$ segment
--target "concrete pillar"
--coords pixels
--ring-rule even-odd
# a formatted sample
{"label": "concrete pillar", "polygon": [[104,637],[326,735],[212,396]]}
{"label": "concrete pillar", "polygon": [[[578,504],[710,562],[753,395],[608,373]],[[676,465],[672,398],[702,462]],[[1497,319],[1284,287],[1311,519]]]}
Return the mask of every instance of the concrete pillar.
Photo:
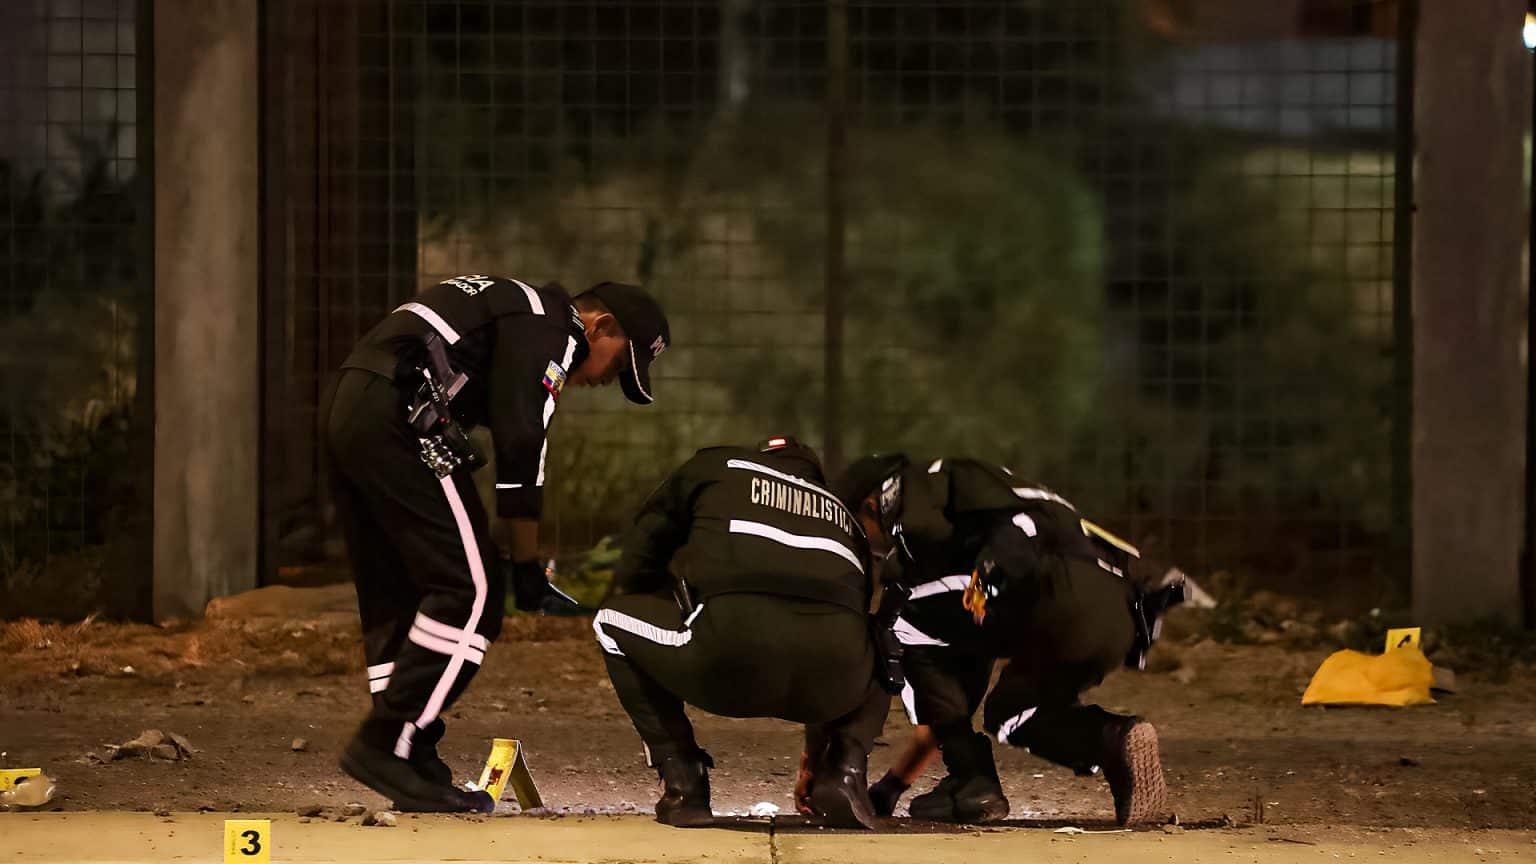
{"label": "concrete pillar", "polygon": [[253,588],[257,578],[259,363],[258,316],[258,0],[154,0],[155,318],[155,357],[154,608],[157,619],[199,615],[210,598]]}
{"label": "concrete pillar", "polygon": [[1524,325],[1522,249],[1526,225],[1522,143],[1530,114],[1531,61],[1519,38],[1526,0],[1486,0],[1470,3],[1420,2],[1415,102],[1418,163],[1414,234],[1413,605],[1419,623],[1461,622],[1492,615],[1516,623],[1521,609],[1519,566],[1523,523],[1525,384],[1521,348]]}

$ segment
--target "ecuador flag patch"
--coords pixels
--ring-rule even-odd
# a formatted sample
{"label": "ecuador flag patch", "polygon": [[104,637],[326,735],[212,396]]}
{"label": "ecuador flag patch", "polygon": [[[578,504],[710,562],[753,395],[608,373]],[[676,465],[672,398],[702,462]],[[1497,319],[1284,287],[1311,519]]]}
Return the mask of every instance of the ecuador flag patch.
{"label": "ecuador flag patch", "polygon": [[543,378],[542,385],[550,394],[553,398],[558,399],[566,381],[567,373],[559,364],[552,361],[548,364]]}

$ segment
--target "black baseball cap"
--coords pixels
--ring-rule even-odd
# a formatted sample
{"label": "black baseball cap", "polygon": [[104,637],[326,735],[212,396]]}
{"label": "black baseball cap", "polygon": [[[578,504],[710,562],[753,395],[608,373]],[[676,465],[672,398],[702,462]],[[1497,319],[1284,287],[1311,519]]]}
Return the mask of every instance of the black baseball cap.
{"label": "black baseball cap", "polygon": [[812,480],[818,483],[824,483],[824,475],[820,459],[815,450],[792,436],[782,435],[770,437],[760,442],[757,447],[759,452],[776,454],[801,461],[814,470]]}
{"label": "black baseball cap", "polygon": [[850,511],[857,513],[864,499],[878,491],[885,480],[895,474],[910,463],[904,453],[889,453],[863,457],[848,465],[832,486],[832,491]]}
{"label": "black baseball cap", "polygon": [[647,293],[637,286],[614,282],[605,282],[594,286],[589,292],[604,304],[614,316],[624,331],[629,343],[630,362],[620,376],[621,387],[627,399],[635,404],[648,405],[654,401],[652,385],[649,371],[651,363],[671,344],[669,326],[661,306]]}

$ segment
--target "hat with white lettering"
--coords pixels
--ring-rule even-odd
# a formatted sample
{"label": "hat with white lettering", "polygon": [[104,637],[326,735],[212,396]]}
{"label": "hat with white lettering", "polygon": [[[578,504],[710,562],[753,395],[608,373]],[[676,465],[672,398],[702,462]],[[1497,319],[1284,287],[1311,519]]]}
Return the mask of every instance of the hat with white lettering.
{"label": "hat with white lettering", "polygon": [[616,319],[627,337],[630,357],[620,377],[621,386],[627,399],[636,404],[646,405],[654,401],[652,385],[649,370],[652,361],[670,346],[670,334],[668,322],[660,305],[646,292],[637,286],[614,282],[603,282],[588,291],[605,305]]}

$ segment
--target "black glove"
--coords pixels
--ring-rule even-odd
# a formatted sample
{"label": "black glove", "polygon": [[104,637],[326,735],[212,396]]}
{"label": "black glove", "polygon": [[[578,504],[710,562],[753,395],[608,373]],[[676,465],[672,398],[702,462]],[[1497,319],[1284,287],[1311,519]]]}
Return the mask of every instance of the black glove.
{"label": "black glove", "polygon": [[900,693],[905,683],[902,668],[903,648],[894,631],[896,621],[910,593],[909,589],[894,581],[885,584],[879,607],[871,619],[871,632],[876,654],[876,679],[883,689],[892,694]]}
{"label": "black glove", "polygon": [[511,586],[516,608],[526,612],[535,612],[546,615],[571,617],[593,615],[596,611],[583,606],[559,590],[547,580],[543,566],[535,559],[519,562],[503,559],[503,566]]}
{"label": "black glove", "polygon": [[905,684],[902,663],[904,649],[890,626],[880,626],[876,620],[872,629],[876,655],[876,679],[882,689],[893,695],[901,692]]}
{"label": "black glove", "polygon": [[1135,641],[1125,660],[1125,667],[1140,671],[1145,669],[1147,652],[1160,637],[1163,617],[1170,609],[1183,603],[1185,599],[1185,584],[1181,573],[1178,578],[1148,593],[1137,593],[1131,604],[1131,612],[1136,634]]}

